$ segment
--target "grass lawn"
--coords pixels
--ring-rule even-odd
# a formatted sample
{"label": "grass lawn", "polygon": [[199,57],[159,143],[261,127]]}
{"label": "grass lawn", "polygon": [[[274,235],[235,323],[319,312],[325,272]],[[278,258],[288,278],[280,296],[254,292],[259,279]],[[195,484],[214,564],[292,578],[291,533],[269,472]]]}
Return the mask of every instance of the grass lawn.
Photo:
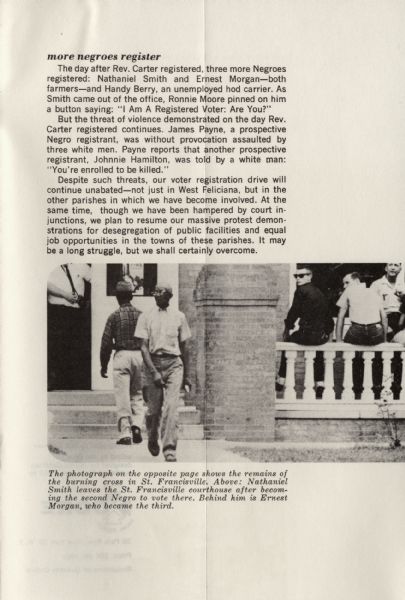
{"label": "grass lawn", "polygon": [[339,462],[405,462],[405,446],[394,449],[371,446],[364,446],[356,448],[304,448],[300,449],[294,448],[246,448],[242,447],[232,448],[232,452],[246,457],[254,462],[330,462]]}

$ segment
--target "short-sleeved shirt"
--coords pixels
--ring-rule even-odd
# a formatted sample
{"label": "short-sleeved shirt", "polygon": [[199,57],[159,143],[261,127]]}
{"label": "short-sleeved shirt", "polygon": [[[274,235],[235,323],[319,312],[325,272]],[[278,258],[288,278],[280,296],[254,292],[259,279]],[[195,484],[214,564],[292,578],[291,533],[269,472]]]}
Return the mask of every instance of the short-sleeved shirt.
{"label": "short-sleeved shirt", "polygon": [[405,295],[405,283],[400,280],[400,275],[398,275],[394,284],[391,284],[385,276],[373,282],[371,287],[382,299],[384,308],[387,314],[395,312],[401,312],[401,296]]}
{"label": "short-sleeved shirt", "polygon": [[136,327],[135,333],[135,337],[149,341],[149,350],[151,354],[157,354],[162,353],[177,356],[181,355],[179,343],[184,341],[191,337],[191,333],[184,313],[170,306],[165,309],[161,309],[156,305],[149,311],[141,314]]}
{"label": "short-sleeved shirt", "polygon": [[104,330],[101,343],[100,356],[101,366],[106,370],[113,348],[117,351],[122,350],[140,350],[140,342],[134,338],[134,334],[137,323],[141,313],[129,302],[122,305],[108,317]]}
{"label": "short-sleeved shirt", "polygon": [[[91,281],[91,268],[86,264],[73,264],[71,263],[67,265],[77,294],[83,296],[85,288],[85,281]],[[73,292],[71,284],[68,277],[65,265],[60,265],[51,272],[48,278],[48,282],[54,285],[67,293],[71,293]],[[57,296],[55,296],[48,292],[48,303],[54,305],[67,306],[71,308],[79,308],[79,303],[72,304],[64,298]]]}
{"label": "short-sleeved shirt", "polygon": [[340,308],[349,308],[349,316],[351,321],[360,324],[368,324],[379,323],[381,319],[380,311],[382,310],[382,300],[374,290],[367,288],[363,282],[359,284],[350,284],[339,298],[337,305]]}

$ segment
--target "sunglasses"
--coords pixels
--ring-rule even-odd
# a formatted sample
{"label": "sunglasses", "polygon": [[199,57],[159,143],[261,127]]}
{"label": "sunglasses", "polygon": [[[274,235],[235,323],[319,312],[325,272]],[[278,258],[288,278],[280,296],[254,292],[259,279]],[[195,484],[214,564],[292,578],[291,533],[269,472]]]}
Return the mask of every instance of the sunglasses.
{"label": "sunglasses", "polygon": [[294,274],[294,278],[296,279],[305,277],[311,274],[309,273],[304,273],[300,274]]}

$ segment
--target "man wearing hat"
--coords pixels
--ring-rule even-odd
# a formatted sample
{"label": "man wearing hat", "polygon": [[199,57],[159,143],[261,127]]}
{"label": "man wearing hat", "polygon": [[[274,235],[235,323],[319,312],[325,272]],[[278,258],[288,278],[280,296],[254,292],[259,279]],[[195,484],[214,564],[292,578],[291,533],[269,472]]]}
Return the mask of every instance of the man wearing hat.
{"label": "man wearing hat", "polygon": [[[294,276],[297,288],[295,292],[293,302],[285,320],[285,327],[283,335],[284,341],[293,342],[303,345],[320,345],[326,343],[334,327],[334,322],[331,316],[327,299],[321,290],[312,283],[313,273],[309,266],[302,265],[296,269]],[[324,365],[322,352],[317,351],[314,363],[314,377],[317,396],[321,396],[324,388]],[[285,384],[286,370],[286,357],[283,351],[276,383],[276,390],[282,390]],[[299,320],[299,330],[289,333],[294,327],[297,320]]]}
{"label": "man wearing hat", "polygon": [[142,314],[138,321],[135,332],[136,337],[142,339],[141,349],[146,371],[146,380],[144,390],[147,404],[146,423],[148,434],[148,448],[153,457],[160,453],[159,438],[159,424],[163,453],[166,461],[172,462],[176,460],[177,432],[177,411],[181,386],[184,380],[185,390],[190,389],[191,385],[189,375],[189,355],[187,343],[191,335],[185,315],[174,307],[168,306],[173,295],[171,284],[160,282],[156,286],[154,294],[156,305],[148,312]]}
{"label": "man wearing hat", "polygon": [[102,337],[100,353],[101,371],[102,377],[107,377],[107,369],[112,350],[116,349],[113,360],[113,380],[117,412],[118,434],[117,444],[129,445],[133,443],[138,443],[142,442],[141,427],[143,420],[143,400],[137,393],[141,388],[141,379],[142,357],[140,349],[140,340],[134,339],[134,333],[140,313],[131,303],[133,292],[133,283],[125,281],[118,281],[116,288],[116,297],[120,307],[108,317]]}

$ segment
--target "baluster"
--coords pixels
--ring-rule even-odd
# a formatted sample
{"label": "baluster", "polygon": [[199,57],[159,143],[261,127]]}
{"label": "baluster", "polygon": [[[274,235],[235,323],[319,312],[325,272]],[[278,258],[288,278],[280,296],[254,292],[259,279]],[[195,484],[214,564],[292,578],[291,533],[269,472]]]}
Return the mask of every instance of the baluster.
{"label": "baluster", "polygon": [[292,399],[296,400],[295,381],[295,363],[297,355],[297,351],[286,351],[286,362],[287,360],[286,369],[286,374],[285,389],[284,398],[288,400]]}
{"label": "baluster", "polygon": [[324,351],[325,369],[325,389],[323,395],[323,400],[335,399],[334,392],[334,363],[335,351],[334,350],[330,351]]}
{"label": "baluster", "polygon": [[364,371],[363,392],[361,398],[362,401],[374,401],[374,394],[372,389],[373,385],[372,378],[372,361],[374,352],[368,351],[363,351],[364,365]]}
{"label": "baluster", "polygon": [[315,396],[314,388],[313,364],[315,356],[315,351],[309,350],[305,350],[304,354],[305,360],[305,372],[304,385],[303,400],[313,400]]}
{"label": "baluster", "polygon": [[342,400],[349,401],[354,400],[353,383],[353,360],[355,355],[355,351],[343,351],[344,367],[344,376],[343,383]]}
{"label": "baluster", "polygon": [[383,371],[382,392],[381,397],[383,398],[392,399],[392,393],[391,388],[392,382],[391,361],[393,357],[393,351],[382,351],[383,361]]}

